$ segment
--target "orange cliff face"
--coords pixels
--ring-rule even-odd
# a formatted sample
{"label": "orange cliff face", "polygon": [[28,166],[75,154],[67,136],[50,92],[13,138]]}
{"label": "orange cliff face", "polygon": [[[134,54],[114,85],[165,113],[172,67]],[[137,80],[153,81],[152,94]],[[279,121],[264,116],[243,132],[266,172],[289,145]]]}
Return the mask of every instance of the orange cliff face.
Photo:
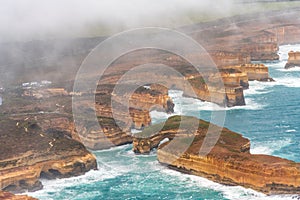
{"label": "orange cliff face", "polygon": [[25,195],[15,195],[9,192],[1,191],[0,192],[0,199],[5,200],[38,200],[38,199]]}
{"label": "orange cliff face", "polygon": [[[192,117],[178,116],[174,116],[169,118],[161,128],[157,131],[157,126],[148,128],[134,137],[133,150],[136,153],[149,153],[151,149],[158,147],[157,156],[159,162],[175,170],[204,177],[213,181],[227,185],[239,185],[244,187],[253,189],[266,194],[300,194],[300,164],[292,161],[273,156],[265,155],[254,155],[250,153],[250,141],[239,134],[223,128],[220,136],[210,152],[206,156],[201,156],[199,152],[202,145],[208,129],[209,123],[202,120],[199,120],[198,131],[191,133],[184,124],[189,123],[190,120],[198,120]],[[185,147],[185,151],[180,153],[176,147]],[[161,144],[159,143],[167,138],[171,141]],[[193,138],[191,144],[187,143],[190,139],[188,138]]]}
{"label": "orange cliff face", "polygon": [[285,69],[287,69],[295,67],[300,67],[300,52],[298,52],[290,51],[288,54],[289,58],[288,56],[288,61],[285,66]]}
{"label": "orange cliff face", "polygon": [[[275,81],[269,76],[269,72],[268,67],[263,64],[255,64],[249,63],[251,64],[245,64],[230,66],[226,66],[221,68],[220,70],[225,70],[229,71],[229,74],[235,74],[231,71],[236,70],[243,74],[247,76],[247,78],[243,77],[244,79],[238,78],[240,79],[236,79],[237,81],[239,80],[241,81],[241,85],[247,85],[248,81],[255,81],[253,80],[262,81]],[[243,88],[247,89],[247,87],[245,87]],[[236,77],[240,77],[241,76],[238,76]]]}
{"label": "orange cliff face", "polygon": [[0,189],[3,190],[16,192],[33,191],[43,188],[39,180],[41,177],[51,179],[58,178],[62,178],[81,175],[90,170],[97,168],[96,159],[93,154],[86,150],[82,144],[66,136],[63,132],[52,129],[45,132],[33,121],[29,120],[18,120],[2,119],[1,121],[2,129],[0,129],[0,149],[1,153],[0,158]]}
{"label": "orange cliff face", "polygon": [[[147,126],[151,125],[150,111],[153,109],[159,109],[165,112],[173,112],[174,106],[173,102],[167,94],[167,90],[165,87],[162,93],[156,89],[162,89],[162,86],[139,87],[133,94],[122,90],[123,94],[116,95],[112,90],[114,89],[114,85],[107,84],[99,86],[95,98],[95,106],[92,102],[88,102],[84,100],[80,102],[79,106],[84,106],[86,110],[92,109],[94,105],[98,121],[97,123],[89,121],[89,119],[84,120],[76,127],[78,128],[77,132],[81,141],[89,148],[95,150],[105,149],[111,147],[131,143],[132,141],[131,129],[142,129]],[[87,123],[89,127],[86,127]],[[100,124],[100,130],[98,129]]]}

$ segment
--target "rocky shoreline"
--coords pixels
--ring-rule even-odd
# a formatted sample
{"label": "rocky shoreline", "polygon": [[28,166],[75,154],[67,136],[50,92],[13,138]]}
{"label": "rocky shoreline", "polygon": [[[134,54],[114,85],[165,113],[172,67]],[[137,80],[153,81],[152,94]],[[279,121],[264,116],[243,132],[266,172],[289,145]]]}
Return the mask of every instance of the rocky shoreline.
{"label": "rocky shoreline", "polygon": [[36,198],[30,197],[26,195],[15,195],[11,193],[3,191],[0,191],[0,199],[7,200],[37,200]]}
{"label": "rocky shoreline", "polygon": [[62,132],[54,129],[44,132],[35,122],[28,120],[24,121],[18,120],[1,119],[1,125],[6,128],[0,130],[0,148],[1,152],[0,161],[0,189],[7,191],[11,191],[16,193],[28,191],[33,191],[41,189],[43,186],[39,180],[41,177],[49,179],[62,178],[81,175],[90,170],[97,169],[96,157],[88,151],[86,149],[82,144],[68,137]]}
{"label": "rocky shoreline", "polygon": [[[256,80],[261,81],[273,81],[268,72],[268,68],[261,64],[252,64],[251,61],[259,60],[261,61],[278,59],[277,51],[280,44],[295,43],[300,41],[300,24],[290,24],[289,18],[299,19],[298,9],[284,11],[287,18],[280,18],[282,13],[276,12],[268,17],[269,21],[247,21],[247,19],[265,18],[264,14],[257,16],[244,16],[207,23],[193,25],[180,29],[205,47],[219,69],[218,73],[205,72],[200,76],[190,64],[180,57],[164,51],[147,50],[130,53],[119,58],[109,67],[98,84],[97,90],[79,94],[73,93],[72,89],[75,75],[82,60],[102,38],[82,39],[83,45],[74,51],[71,46],[62,52],[62,56],[53,58],[54,62],[38,64],[49,66],[49,71],[57,71],[63,66],[68,73],[63,73],[62,77],[38,70],[36,75],[45,80],[55,77],[54,84],[48,87],[11,87],[0,93],[4,103],[0,106],[0,118],[1,122],[0,137],[0,189],[16,192],[32,191],[43,188],[38,178],[62,178],[80,175],[86,172],[97,168],[96,157],[86,149],[99,150],[133,142],[135,153],[147,153],[153,148],[158,147],[162,138],[155,134],[151,143],[146,137],[142,140],[132,137],[131,128],[142,129],[151,126],[150,109],[156,109],[169,113],[173,112],[175,106],[167,93],[169,88],[184,90],[188,84],[192,85],[198,99],[205,101],[211,101],[217,104],[228,107],[245,105],[245,101],[243,91],[249,87],[248,81]],[[172,157],[174,152],[165,151],[162,147],[169,143],[162,144],[157,152],[159,161],[184,172],[200,175],[221,183],[232,185],[243,185],[268,194],[283,193],[299,193],[299,169],[298,163],[270,156],[254,156],[249,153],[250,142],[241,136],[226,129],[225,132],[239,140],[240,144],[232,144],[229,150],[220,140],[216,149],[205,159],[198,157],[193,150],[198,148],[201,134],[196,136],[197,142],[193,143],[186,156],[181,157],[174,163],[170,163],[168,157]],[[170,77],[162,73],[154,75],[153,79],[166,80],[160,84],[152,84],[139,87],[130,97],[128,102],[124,102],[125,93],[121,96],[114,95],[113,90],[117,82],[122,75],[134,67],[148,62],[165,64],[174,68],[184,77],[185,83],[178,76]],[[95,108],[97,124],[93,124],[88,118],[84,119],[83,124],[75,125],[72,113],[72,98],[75,94],[83,97],[79,106],[83,106],[83,113]],[[26,71],[31,64],[21,59],[20,64],[12,67],[16,77],[20,77],[21,82],[31,81],[32,76]],[[225,91],[211,84],[220,75],[224,83]],[[164,138],[174,139],[176,132],[167,129],[162,134]],[[25,51],[13,58],[14,63],[18,63],[18,57],[31,56]],[[83,98],[89,95],[95,96],[95,105]],[[138,80],[153,74],[143,73],[135,74]],[[115,114],[112,110],[112,102],[119,108]],[[7,85],[16,84],[10,80],[4,79]],[[102,132],[93,129],[100,124]],[[129,110],[129,115],[123,112],[127,105]],[[35,45],[46,45],[41,41],[37,41]],[[223,137],[226,145],[228,137],[225,133]],[[193,96],[188,91],[183,94],[187,96]],[[33,56],[45,56],[36,52]],[[56,44],[47,43],[48,48]],[[253,165],[252,171],[245,170]],[[12,62],[8,56],[7,63]],[[12,49],[20,47],[12,45]],[[208,168],[200,168],[205,164]],[[29,69],[34,71],[36,66]],[[237,177],[243,176],[244,180]],[[211,96],[216,97],[212,101]]]}
{"label": "rocky shoreline", "polygon": [[[204,142],[209,126],[212,126],[208,122],[191,117],[183,116],[172,116],[163,124],[163,128],[158,132],[155,128],[148,127],[144,132],[137,134],[134,139],[133,150],[137,153],[148,153],[154,148],[158,147],[157,154],[157,158],[160,163],[170,168],[181,172],[200,176],[219,183],[227,185],[239,185],[247,188],[251,188],[258,191],[269,195],[278,194],[300,194],[300,164],[289,160],[267,155],[255,155],[250,153],[250,141],[239,134],[225,128],[221,129],[221,133],[216,143],[207,155],[201,155],[200,150]],[[187,122],[189,125],[191,120],[198,120],[198,128],[196,132],[190,132],[189,127],[185,126]],[[178,148],[187,145],[184,152],[178,151]],[[167,137],[169,141],[159,145],[158,144]],[[192,140],[191,144],[187,144],[187,140]],[[145,134],[149,134],[147,138]]]}

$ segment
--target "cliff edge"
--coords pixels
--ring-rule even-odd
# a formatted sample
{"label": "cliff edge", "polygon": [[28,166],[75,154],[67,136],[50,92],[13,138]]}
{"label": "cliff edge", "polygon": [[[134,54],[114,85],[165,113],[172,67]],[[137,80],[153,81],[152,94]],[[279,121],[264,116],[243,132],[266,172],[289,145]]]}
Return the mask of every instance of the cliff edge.
{"label": "cliff edge", "polygon": [[285,66],[285,69],[289,69],[295,67],[300,67],[300,52],[298,52],[290,51],[288,54],[288,61]]}
{"label": "cliff edge", "polygon": [[[227,185],[239,185],[244,187],[253,189],[266,194],[300,194],[300,163],[277,157],[268,155],[255,155],[250,153],[250,141],[239,134],[223,128],[219,138],[216,144],[206,156],[200,156],[199,152],[209,127],[209,123],[200,119],[198,129],[195,133],[189,133],[188,128],[183,128],[187,126],[180,125],[181,120],[188,121],[196,118],[190,117],[173,116],[168,119],[160,131],[153,131],[151,134],[151,129],[144,129],[149,133],[142,132],[134,138],[133,148],[136,153],[148,153],[153,147],[158,147],[157,156],[159,162],[171,168],[182,172],[201,176],[216,182]],[[184,153],[179,153],[177,148],[186,145],[187,138],[193,136],[193,140]],[[160,145],[158,144],[167,137],[170,141]],[[179,133],[175,140],[173,134]],[[148,139],[145,135],[149,134]]]}
{"label": "cliff edge", "polygon": [[54,129],[50,129],[47,131],[43,131],[35,122],[27,120],[22,121],[18,121],[7,119],[1,119],[0,140],[0,190],[9,191],[16,193],[28,191],[34,191],[42,188],[43,187],[39,179],[40,177],[49,179],[70,177],[73,176],[81,175],[90,170],[97,168],[96,159],[81,143],[70,138],[62,132]]}

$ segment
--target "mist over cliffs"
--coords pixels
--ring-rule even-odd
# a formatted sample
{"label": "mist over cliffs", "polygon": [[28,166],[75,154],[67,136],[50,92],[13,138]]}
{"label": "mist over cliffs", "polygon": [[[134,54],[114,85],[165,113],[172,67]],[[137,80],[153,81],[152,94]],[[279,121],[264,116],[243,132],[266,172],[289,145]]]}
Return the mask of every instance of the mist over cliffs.
{"label": "mist over cliffs", "polygon": [[128,1],[116,0],[105,1],[89,0],[85,1],[79,0],[66,0],[62,1],[56,0],[51,1],[25,0],[27,1],[9,0],[3,0],[0,9],[1,14],[0,23],[0,41],[15,40],[19,41],[48,38],[56,38],[85,36],[106,35],[109,33],[114,33],[131,28],[150,26],[161,26],[168,27],[177,25],[178,21],[185,23],[193,20],[196,16],[189,15],[189,13],[209,14],[213,13],[218,15],[233,11],[233,2],[229,0],[216,3],[211,1],[184,0],[166,0],[162,1],[140,0],[132,0]]}

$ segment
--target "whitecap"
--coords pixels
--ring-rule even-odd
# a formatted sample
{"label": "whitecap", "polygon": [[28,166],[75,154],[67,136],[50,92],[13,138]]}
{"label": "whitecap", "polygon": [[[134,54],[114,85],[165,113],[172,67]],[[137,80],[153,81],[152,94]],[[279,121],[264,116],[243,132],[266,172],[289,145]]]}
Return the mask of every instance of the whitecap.
{"label": "whitecap", "polygon": [[292,45],[283,45],[279,46],[278,54],[280,58],[281,61],[286,61],[288,58],[288,52],[293,51],[300,51],[300,44],[296,44]]}
{"label": "whitecap", "polygon": [[252,146],[255,146],[252,148],[251,146],[250,153],[253,154],[265,154],[270,155],[272,154],[274,150],[273,151],[270,147],[266,146],[263,146],[263,144],[257,144]]}
{"label": "whitecap", "polygon": [[130,148],[131,144],[125,144],[127,145],[116,146],[106,149],[101,150],[97,150],[91,151],[95,154],[103,152],[109,152],[121,150],[126,150],[124,149]]}
{"label": "whitecap", "polygon": [[205,178],[193,175],[185,174],[166,168],[160,170],[162,174],[172,177],[173,177],[178,180],[170,180],[176,182],[180,181],[181,182],[189,187],[196,186],[200,188],[205,188],[214,190],[223,193],[224,197],[233,200],[287,200],[291,199],[294,197],[291,195],[276,195],[268,196],[262,193],[249,189],[239,186],[226,186],[209,180]]}
{"label": "whitecap", "polygon": [[210,102],[206,102],[198,101],[197,104],[199,111],[219,111],[226,110],[224,111],[231,110],[258,110],[262,109],[265,105],[257,103],[253,98],[247,98],[246,96],[245,101],[246,105],[242,106],[227,107],[223,107],[216,104]]}
{"label": "whitecap", "polygon": [[249,89],[244,90],[244,95],[245,97],[258,94],[265,94],[270,92],[269,88],[274,86],[275,85],[274,82],[266,82],[254,81],[250,81],[249,84]]}
{"label": "whitecap", "polygon": [[[175,94],[176,94],[175,99],[173,101],[175,105],[175,114],[178,114],[187,113],[190,111],[214,111],[235,110],[241,109],[248,110],[258,110],[262,109],[265,105],[257,103],[253,98],[250,98],[246,97],[245,99],[246,105],[244,106],[224,107],[223,107],[211,102],[203,101],[194,98],[182,97],[183,92],[179,92],[177,91],[174,93],[171,90],[171,94]],[[161,118],[166,119],[167,115],[165,114],[160,113],[159,112]],[[159,116],[157,112],[156,112],[154,116],[156,118]]]}
{"label": "whitecap", "polygon": [[[150,114],[151,120],[153,124],[160,123],[158,122],[164,121],[170,117],[170,116],[175,115],[175,113],[171,114],[166,114],[168,113],[164,112],[154,110],[150,112]],[[176,104],[175,107],[177,106]]]}
{"label": "whitecap", "polygon": [[[106,179],[113,178],[120,175],[116,173],[111,171],[104,168],[99,168],[99,170],[92,170],[81,176],[69,178],[51,180],[47,180],[43,179],[41,181],[43,185],[43,189],[35,192],[28,192],[27,194],[34,197],[45,199],[51,199],[51,194],[54,193],[58,193],[62,192],[66,188],[78,186],[93,183],[98,181],[102,181]],[[71,193],[69,197],[75,197],[76,194],[72,195]]]}
{"label": "whitecap", "polygon": [[296,130],[294,129],[291,129],[284,131],[288,133],[292,132],[296,132]]}
{"label": "whitecap", "polygon": [[281,85],[287,87],[292,87],[296,88],[300,87],[300,77],[286,76],[285,77],[277,78],[276,78],[275,82],[276,80],[276,85]]}
{"label": "whitecap", "polygon": [[300,72],[300,66],[298,67],[299,66],[287,69],[282,68],[280,69],[276,69],[277,71],[286,72]]}
{"label": "whitecap", "polygon": [[282,140],[264,141],[260,142],[256,142],[252,141],[251,146],[250,153],[253,154],[264,154],[271,155],[276,151],[277,151],[286,146],[290,145],[292,141],[291,138],[286,138]]}

